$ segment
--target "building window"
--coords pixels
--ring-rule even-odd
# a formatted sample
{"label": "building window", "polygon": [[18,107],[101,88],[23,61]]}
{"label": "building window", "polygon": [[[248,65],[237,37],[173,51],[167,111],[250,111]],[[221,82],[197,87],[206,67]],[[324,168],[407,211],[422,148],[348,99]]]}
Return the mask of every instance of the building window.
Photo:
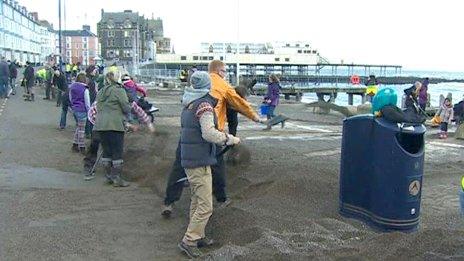
{"label": "building window", "polygon": [[107,42],[107,46],[114,46],[114,39],[108,39]]}
{"label": "building window", "polygon": [[85,43],[89,42],[88,41],[88,38],[86,37],[82,37],[82,41]]}
{"label": "building window", "polygon": [[87,43],[84,43],[83,46],[84,49],[87,49],[88,47]]}
{"label": "building window", "polygon": [[71,51],[67,51],[66,54],[66,55],[69,59],[71,56]]}
{"label": "building window", "polygon": [[181,56],[180,59],[185,61],[186,59],[187,61],[187,56]]}
{"label": "building window", "polygon": [[[298,50],[298,53],[301,54],[302,52],[302,50]],[[306,51],[303,52],[306,53]]]}
{"label": "building window", "polygon": [[277,62],[280,61],[280,58],[275,58],[276,63]]}
{"label": "building window", "polygon": [[125,38],[130,37],[130,31],[125,30],[124,33],[124,37],[127,37]]}
{"label": "building window", "polygon": [[213,60],[215,58],[213,56],[209,56],[208,59],[209,60]]}
{"label": "building window", "polygon": [[115,34],[114,30],[109,30],[108,33],[108,37],[114,37],[115,35]]}
{"label": "building window", "polygon": [[289,62],[290,60],[290,58],[285,58],[285,62]]}
{"label": "building window", "polygon": [[71,44],[70,43],[66,43],[66,48],[69,49],[71,48]]}
{"label": "building window", "polygon": [[198,60],[199,57],[197,56],[193,56],[193,60]]}
{"label": "building window", "polygon": [[132,24],[130,20],[128,19],[126,19],[124,23],[124,27],[127,28],[131,28]]}
{"label": "building window", "polygon": [[201,60],[208,60],[208,57],[207,56],[203,56],[202,55]]}
{"label": "building window", "polygon": [[131,51],[129,50],[125,50],[124,52],[124,56],[127,57],[131,57]]}
{"label": "building window", "polygon": [[124,46],[127,47],[131,47],[131,43],[130,39],[124,39]]}
{"label": "building window", "polygon": [[220,56],[220,60],[223,61],[224,59],[224,57],[222,56]]}
{"label": "building window", "polygon": [[290,44],[288,43],[287,42],[286,47],[290,47]]}
{"label": "building window", "polygon": [[300,44],[296,44],[296,47],[300,47]]}

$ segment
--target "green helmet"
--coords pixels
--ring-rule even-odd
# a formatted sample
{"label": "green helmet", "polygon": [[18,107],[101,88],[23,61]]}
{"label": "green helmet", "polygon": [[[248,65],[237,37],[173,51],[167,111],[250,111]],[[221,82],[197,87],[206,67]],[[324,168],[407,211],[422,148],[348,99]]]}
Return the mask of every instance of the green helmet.
{"label": "green helmet", "polygon": [[372,113],[374,113],[379,112],[384,106],[389,105],[395,105],[396,107],[397,101],[397,95],[395,90],[391,88],[386,88],[379,90],[375,96],[374,96],[372,104]]}

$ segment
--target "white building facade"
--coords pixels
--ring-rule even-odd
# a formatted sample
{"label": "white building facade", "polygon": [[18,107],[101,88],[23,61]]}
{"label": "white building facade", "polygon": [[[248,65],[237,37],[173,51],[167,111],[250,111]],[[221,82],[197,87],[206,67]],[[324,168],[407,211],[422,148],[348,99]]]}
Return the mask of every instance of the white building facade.
{"label": "white building facade", "polygon": [[36,17],[29,13],[25,7],[19,5],[17,1],[9,0],[0,0],[0,55],[9,60],[16,60],[21,63],[28,61],[35,63],[40,63],[45,62],[47,56],[54,55],[56,48],[55,40],[56,34],[51,29],[39,24]]}

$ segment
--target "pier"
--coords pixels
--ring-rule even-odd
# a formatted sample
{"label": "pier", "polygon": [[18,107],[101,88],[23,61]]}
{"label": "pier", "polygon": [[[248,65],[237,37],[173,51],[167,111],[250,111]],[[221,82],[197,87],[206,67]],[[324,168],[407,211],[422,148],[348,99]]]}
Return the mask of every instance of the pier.
{"label": "pier", "polygon": [[[367,88],[357,85],[359,86],[347,87],[311,87],[297,86],[283,87],[281,90],[281,94],[288,100],[291,96],[295,96],[296,101],[300,101],[304,93],[316,93],[319,102],[321,101],[333,103],[337,97],[338,93],[348,93],[348,104],[353,105],[354,96],[357,95],[361,96],[362,103],[365,103],[366,99],[365,93]],[[258,95],[265,95],[267,91],[267,87],[262,85],[258,85],[253,88],[254,93]]]}

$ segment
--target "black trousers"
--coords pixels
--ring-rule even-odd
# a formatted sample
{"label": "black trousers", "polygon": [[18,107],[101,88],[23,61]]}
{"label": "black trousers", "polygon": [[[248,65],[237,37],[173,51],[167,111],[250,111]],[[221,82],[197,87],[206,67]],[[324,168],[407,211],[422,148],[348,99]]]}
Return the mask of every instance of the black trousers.
{"label": "black trousers", "polygon": [[51,83],[52,82],[46,81],[45,84],[45,97],[48,99],[52,98],[53,100],[55,97],[55,90],[52,88]]}
{"label": "black trousers", "polygon": [[92,131],[91,136],[91,141],[90,146],[88,150],[84,159],[84,167],[88,168],[92,168],[92,167],[95,163],[97,159],[97,156],[100,143],[100,139],[99,132],[95,131]]}
{"label": "black trousers", "polygon": [[123,150],[124,136],[124,132],[120,131],[100,131],[99,133],[101,141],[101,144],[103,148],[103,158],[111,159],[112,161],[121,160],[122,160]]}
{"label": "black trousers", "polygon": [[[181,196],[184,186],[184,182],[178,182],[178,180],[186,177],[184,169],[181,165],[181,155],[180,140],[178,146],[176,150],[176,157],[171,170],[168,180],[166,190],[166,196],[164,201],[165,205],[169,205],[179,200]],[[218,202],[222,202],[226,201],[227,197],[225,189],[226,184],[225,177],[225,165],[223,155],[217,156],[217,164],[212,166],[211,165],[212,174],[213,190],[213,194]],[[217,146],[217,154],[221,151],[221,147]]]}
{"label": "black trousers", "polygon": [[234,136],[236,136],[238,124],[238,112],[228,107],[226,113],[228,125],[229,133],[230,134]]}

